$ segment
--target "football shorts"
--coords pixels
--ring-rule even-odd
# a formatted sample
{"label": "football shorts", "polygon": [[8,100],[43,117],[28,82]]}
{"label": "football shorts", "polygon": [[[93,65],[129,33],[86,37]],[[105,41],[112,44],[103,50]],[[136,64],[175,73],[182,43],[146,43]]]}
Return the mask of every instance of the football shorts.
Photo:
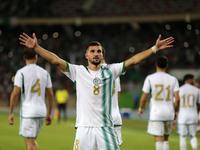
{"label": "football shorts", "polygon": [[117,136],[113,128],[114,127],[78,127],[76,133],[73,149],[74,150],[93,150],[95,149],[100,150],[104,150],[108,149],[113,150],[119,150]]}
{"label": "football shorts", "polygon": [[147,132],[152,135],[157,136],[162,136],[169,135],[171,132],[172,125],[172,121],[149,121],[148,124],[148,128]]}
{"label": "football shorts", "polygon": [[29,138],[36,138],[44,122],[45,118],[39,118],[35,119],[34,117],[34,119],[30,118],[21,118],[20,123],[20,129],[19,134],[24,137]]}

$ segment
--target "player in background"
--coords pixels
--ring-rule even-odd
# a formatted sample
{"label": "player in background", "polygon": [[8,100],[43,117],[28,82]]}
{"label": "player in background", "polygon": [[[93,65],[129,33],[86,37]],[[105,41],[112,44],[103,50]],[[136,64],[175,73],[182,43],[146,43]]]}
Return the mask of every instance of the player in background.
{"label": "player in background", "polygon": [[[24,59],[27,65],[18,70],[15,76],[14,83],[14,88],[11,95],[10,102],[10,109],[9,116],[8,120],[10,125],[14,125],[14,117],[13,113],[14,107],[18,99],[19,95],[21,95],[20,121],[20,129],[19,134],[24,137],[26,145],[26,150],[38,150],[38,145],[36,139],[44,122],[46,117],[46,125],[50,125],[52,122],[52,110],[54,97],[52,88],[52,84],[49,73],[45,70],[37,65],[36,66],[37,59],[37,55],[34,50],[29,48],[25,48],[24,53]],[[49,107],[48,105],[48,113],[47,111],[45,101],[45,92],[47,93]]]}
{"label": "player in background", "polygon": [[[200,132],[200,112],[199,110],[198,118],[197,131],[198,132]],[[200,88],[200,84],[198,82],[194,81],[194,86],[198,88]]]}
{"label": "player in background", "polygon": [[[149,119],[147,132],[152,135],[154,136],[156,150],[169,150],[169,146],[168,139],[171,132],[172,122],[175,118],[175,111],[177,112],[179,104],[179,87],[178,80],[174,77],[166,73],[166,70],[168,66],[168,60],[165,56],[161,55],[163,56],[158,57],[156,63],[156,72],[152,74],[147,76],[144,82],[143,89],[143,93],[140,100],[140,104],[138,112],[138,116],[140,117],[144,110],[143,109],[146,101],[150,93],[150,91],[152,96],[150,100],[150,117]],[[175,105],[173,101],[173,100],[175,97]]]}
{"label": "player in background", "polygon": [[60,122],[63,117],[63,121],[66,121],[67,119],[67,102],[69,98],[69,93],[62,83],[58,86],[60,87],[56,90],[55,97],[57,102],[57,106],[59,113],[58,118],[58,122]]}
{"label": "player in background", "polygon": [[179,93],[180,97],[180,102],[178,116],[178,132],[180,136],[179,137],[180,150],[186,150],[187,148],[187,138],[188,134],[190,138],[190,143],[193,150],[197,150],[198,146],[197,137],[196,139],[196,134],[198,119],[198,113],[200,109],[200,90],[193,85],[195,80],[194,81],[194,76],[191,74],[186,74],[183,79],[184,84],[180,87]]}
{"label": "player in background", "polygon": [[19,38],[21,44],[27,47],[34,49],[37,53],[48,61],[57,66],[66,76],[76,83],[77,106],[76,107],[76,133],[74,145],[74,150],[92,150],[96,149],[111,150],[115,150],[119,149],[119,144],[115,133],[113,128],[113,124],[111,116],[111,104],[113,83],[116,79],[118,77],[123,73],[152,55],[152,54],[157,52],[157,51],[172,47],[171,43],[175,42],[174,41],[174,37],[170,37],[163,40],[161,40],[161,36],[160,34],[157,40],[155,46],[133,56],[124,62],[112,64],[105,66],[100,64],[103,58],[102,47],[100,43],[95,41],[88,44],[86,48],[85,57],[88,63],[88,66],[78,65],[71,64],[60,58],[53,53],[41,47],[37,44],[37,39],[35,33],[33,33],[33,38],[29,37],[25,32]]}
{"label": "player in background", "polygon": [[[119,104],[120,98],[121,87],[120,84],[120,77],[119,77],[114,81],[113,85],[112,102],[112,111],[111,113],[113,121],[114,129],[116,133],[118,138],[119,146],[123,145],[122,144],[122,137],[121,132],[122,120],[120,112],[118,102]],[[105,58],[106,54],[104,53],[106,53],[104,48],[102,48],[103,50],[103,56],[104,58],[101,63],[103,64],[101,65],[108,65],[105,62]]]}

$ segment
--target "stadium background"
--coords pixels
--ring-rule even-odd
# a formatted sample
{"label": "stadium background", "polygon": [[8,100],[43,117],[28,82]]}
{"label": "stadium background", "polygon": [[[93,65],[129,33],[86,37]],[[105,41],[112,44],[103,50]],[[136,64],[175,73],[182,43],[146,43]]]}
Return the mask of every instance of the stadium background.
{"label": "stadium background", "polygon": [[[168,72],[178,78],[181,86],[183,77],[185,73],[193,73],[199,83],[200,81],[200,72],[198,68],[200,64],[200,1],[196,0],[163,0],[159,1],[155,0],[84,0],[34,0],[30,1],[26,0],[2,0],[0,3],[0,93],[0,112],[8,112],[9,101],[9,97],[13,87],[12,79],[19,68],[25,65],[22,56],[24,46],[20,46],[18,38],[21,33],[25,32],[30,35],[35,31],[40,45],[55,53],[62,58],[72,63],[81,64],[87,64],[84,55],[86,45],[91,41],[96,40],[100,42],[106,50],[106,59],[107,63],[120,62],[143,50],[153,46],[159,34],[164,38],[172,35],[175,39],[174,47],[159,53],[151,57],[142,63],[136,66],[121,77],[121,81],[122,91],[121,96],[120,107],[123,112],[125,107],[132,111],[134,107],[134,103],[133,99],[141,95],[141,87],[146,76],[155,71],[154,63],[157,56],[163,54],[167,56],[169,60],[169,67]],[[69,115],[74,116],[75,102],[75,85],[55,67],[40,57],[37,64],[47,69],[50,73],[52,78],[54,91],[58,88],[60,84],[64,84],[70,93],[70,98],[68,106],[69,110]],[[19,107],[20,101],[17,102],[17,111]]]}
{"label": "stadium background", "polygon": [[[96,40],[102,43],[106,50],[106,59],[107,63],[120,62],[139,52],[151,47],[155,42],[160,33],[164,38],[172,35],[175,39],[174,47],[163,52],[169,59],[169,67],[168,72],[177,77],[181,83],[184,73],[194,73],[198,82],[200,73],[198,67],[200,64],[200,3],[198,0],[165,0],[161,1],[153,0],[110,0],[109,2],[106,0],[59,0],[55,1],[51,0],[45,0],[41,1],[37,0],[32,1],[22,0],[1,1],[0,8],[0,66],[0,102],[1,106],[9,106],[9,96],[13,87],[12,78],[18,69],[24,65],[22,58],[23,46],[20,46],[18,38],[21,33],[25,32],[31,35],[34,31],[37,35],[39,44],[55,53],[64,59],[72,63],[85,64],[86,62],[84,55],[86,45],[92,40]],[[128,97],[128,100],[120,102],[120,107],[133,107],[133,96],[141,94],[141,86],[146,75],[155,71],[154,64],[156,56],[161,53],[151,57],[143,63],[138,65],[121,77],[122,91],[122,97]],[[74,96],[75,91],[73,83],[60,72],[55,66],[51,65],[43,59],[39,57],[38,65],[44,67],[51,73],[54,91],[58,88],[60,83],[65,84],[71,95],[69,107],[75,108]]]}

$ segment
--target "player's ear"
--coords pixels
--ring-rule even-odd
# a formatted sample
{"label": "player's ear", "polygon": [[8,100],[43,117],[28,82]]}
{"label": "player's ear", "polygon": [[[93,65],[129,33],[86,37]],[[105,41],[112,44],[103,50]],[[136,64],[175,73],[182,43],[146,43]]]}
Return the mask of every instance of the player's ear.
{"label": "player's ear", "polygon": [[85,56],[86,60],[88,58],[87,53],[86,51]]}
{"label": "player's ear", "polygon": [[166,70],[168,67],[168,63],[166,66]]}
{"label": "player's ear", "polygon": [[35,59],[37,60],[38,59],[38,55],[35,55]]}

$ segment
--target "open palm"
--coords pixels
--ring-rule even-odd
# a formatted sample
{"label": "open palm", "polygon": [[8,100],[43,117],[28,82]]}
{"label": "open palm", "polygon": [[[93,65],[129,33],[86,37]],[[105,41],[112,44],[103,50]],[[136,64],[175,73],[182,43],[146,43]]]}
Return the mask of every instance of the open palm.
{"label": "open palm", "polygon": [[170,45],[174,42],[174,38],[172,37],[167,38],[163,40],[159,40],[161,39],[161,35],[160,34],[156,42],[156,46],[158,50],[160,50],[168,48],[173,47],[173,45]]}
{"label": "open palm", "polygon": [[37,44],[37,39],[35,33],[33,33],[33,38],[29,37],[26,33],[22,33],[24,34],[21,34],[19,40],[21,41],[20,44],[25,46],[29,48],[35,48]]}

